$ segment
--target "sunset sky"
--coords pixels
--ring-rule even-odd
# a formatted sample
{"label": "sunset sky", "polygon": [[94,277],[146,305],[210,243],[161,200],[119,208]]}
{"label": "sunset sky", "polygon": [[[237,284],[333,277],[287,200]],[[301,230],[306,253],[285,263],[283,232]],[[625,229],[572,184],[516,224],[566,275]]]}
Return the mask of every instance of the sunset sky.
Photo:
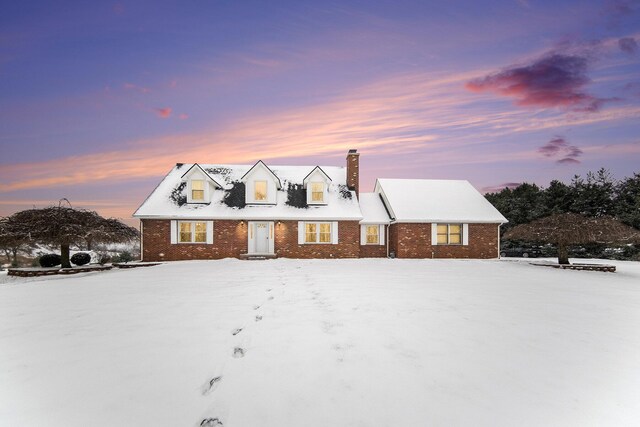
{"label": "sunset sky", "polygon": [[417,178],[468,179],[478,190],[489,191],[525,181],[546,185],[552,179],[570,180],[572,176],[605,167],[618,179],[640,172],[640,0],[582,1],[513,0],[509,1],[300,1],[199,0],[195,1],[82,2],[54,1],[4,2],[0,16],[0,216],[34,206],[45,207],[66,196],[73,204],[135,223],[129,216],[176,162],[251,164],[260,159],[269,164],[344,165],[347,149],[356,148],[361,154],[361,187],[371,191],[376,178]]}

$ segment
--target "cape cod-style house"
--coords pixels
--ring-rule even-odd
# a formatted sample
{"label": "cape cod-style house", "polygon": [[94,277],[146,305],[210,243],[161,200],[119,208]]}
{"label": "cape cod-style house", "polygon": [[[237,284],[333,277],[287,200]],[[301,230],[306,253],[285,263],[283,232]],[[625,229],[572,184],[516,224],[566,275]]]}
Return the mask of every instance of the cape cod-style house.
{"label": "cape cod-style house", "polygon": [[499,251],[499,226],[507,221],[468,181],[407,179],[377,179],[373,193],[359,193],[359,153],[350,149],[345,167],[323,166],[272,166],[259,161],[253,165],[176,164],[133,215],[141,220],[142,259],[146,261],[265,257],[318,258],[399,257],[404,258],[497,258]]}

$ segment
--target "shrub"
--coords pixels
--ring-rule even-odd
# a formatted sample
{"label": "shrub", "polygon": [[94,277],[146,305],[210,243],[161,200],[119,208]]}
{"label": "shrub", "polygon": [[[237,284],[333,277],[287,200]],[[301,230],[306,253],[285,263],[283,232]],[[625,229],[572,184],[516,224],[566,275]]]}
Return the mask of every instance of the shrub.
{"label": "shrub", "polygon": [[101,265],[103,265],[112,261],[112,259],[110,255],[106,253],[99,253],[98,256],[98,263]]}
{"label": "shrub", "polygon": [[113,259],[113,262],[123,263],[127,263],[128,262],[133,261],[133,257],[130,252],[126,251],[123,251],[117,256]]}
{"label": "shrub", "polygon": [[45,254],[41,256],[40,255],[39,262],[40,266],[45,268],[57,266],[61,264],[61,259],[60,255],[51,253],[52,254]]}
{"label": "shrub", "polygon": [[91,260],[91,256],[87,253],[82,252],[78,252],[71,256],[70,261],[74,264],[80,266],[88,264]]}

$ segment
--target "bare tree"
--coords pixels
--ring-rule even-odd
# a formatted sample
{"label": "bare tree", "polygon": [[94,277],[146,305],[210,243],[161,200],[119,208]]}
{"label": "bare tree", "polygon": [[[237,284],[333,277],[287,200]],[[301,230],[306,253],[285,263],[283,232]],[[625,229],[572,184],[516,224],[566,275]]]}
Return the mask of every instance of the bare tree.
{"label": "bare tree", "polygon": [[139,237],[136,229],[128,226],[116,219],[106,219],[93,211],[72,208],[66,200],[68,206],[63,206],[62,201],[59,205],[40,209],[31,209],[15,213],[10,218],[17,224],[22,235],[27,235],[35,242],[60,246],[63,268],[70,268],[69,250],[71,245],[78,245],[87,241],[108,243],[129,242]]}
{"label": "bare tree", "polygon": [[603,216],[596,218],[589,218],[575,213],[561,213],[538,219],[526,224],[519,225],[507,231],[504,236],[505,239],[521,240],[545,243],[554,243],[557,247],[559,264],[569,264],[568,253],[568,247],[572,245],[593,243],[610,244],[640,243],[640,231],[632,227],[628,226],[609,216]]}
{"label": "bare tree", "polygon": [[13,221],[11,217],[0,218],[0,248],[5,254],[9,263],[15,267],[18,265],[17,260],[17,254],[27,248],[30,242],[28,234],[22,232],[21,228]]}

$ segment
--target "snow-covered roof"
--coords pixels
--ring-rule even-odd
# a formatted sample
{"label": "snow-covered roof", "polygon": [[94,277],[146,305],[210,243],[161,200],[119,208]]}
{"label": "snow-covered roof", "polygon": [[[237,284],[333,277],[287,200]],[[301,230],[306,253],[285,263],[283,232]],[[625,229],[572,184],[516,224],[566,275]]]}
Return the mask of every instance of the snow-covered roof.
{"label": "snow-covered roof", "polygon": [[380,197],[380,193],[360,193],[359,197],[360,207],[363,218],[360,222],[363,224],[387,224],[391,221],[388,213]]}
{"label": "snow-covered roof", "polygon": [[186,188],[181,176],[194,164],[177,164],[165,177],[132,216],[141,218],[230,219],[259,220],[296,219],[305,220],[360,220],[362,217],[357,199],[354,192],[347,189],[346,182],[346,167],[322,166],[323,171],[332,179],[327,188],[326,205],[311,205],[303,207],[292,206],[290,196],[299,191],[305,191],[302,187],[304,178],[317,166],[269,166],[270,170],[278,177],[282,184],[282,190],[277,190],[276,205],[250,205],[234,207],[224,201],[254,165],[222,165],[200,164],[201,168],[215,181],[224,188],[211,191],[211,203],[201,204],[186,204]]}
{"label": "snow-covered roof", "polygon": [[437,180],[415,179],[377,179],[375,192],[381,193],[385,199],[395,220],[401,222],[457,222],[480,223],[506,223],[507,219],[480,193],[467,180]]}

